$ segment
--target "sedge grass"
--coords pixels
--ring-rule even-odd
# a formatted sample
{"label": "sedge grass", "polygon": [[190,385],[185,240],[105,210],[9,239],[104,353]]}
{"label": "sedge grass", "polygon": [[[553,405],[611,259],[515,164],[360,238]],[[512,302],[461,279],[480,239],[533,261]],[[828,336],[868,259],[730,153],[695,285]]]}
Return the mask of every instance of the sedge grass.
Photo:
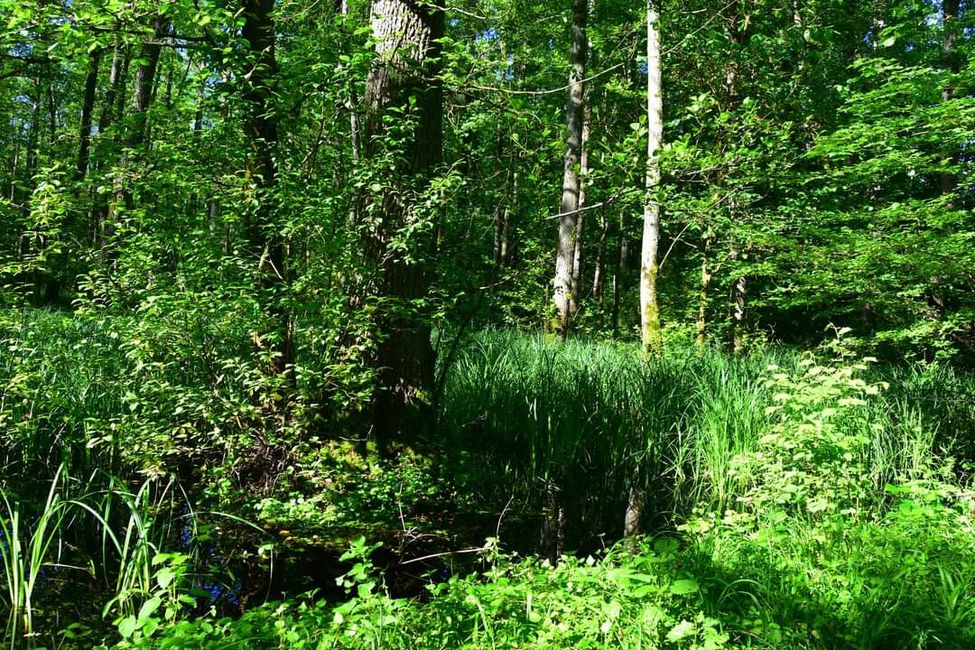
{"label": "sedge grass", "polygon": [[17,647],[18,639],[26,639],[30,644],[35,634],[34,625],[35,593],[43,567],[48,566],[48,558],[51,548],[62,533],[66,504],[59,493],[63,468],[59,468],[52,482],[39,516],[33,521],[26,521],[20,504],[12,501],[5,491],[0,494],[4,512],[0,519],[0,537],[4,546],[0,552],[8,612],[6,635],[11,648]]}

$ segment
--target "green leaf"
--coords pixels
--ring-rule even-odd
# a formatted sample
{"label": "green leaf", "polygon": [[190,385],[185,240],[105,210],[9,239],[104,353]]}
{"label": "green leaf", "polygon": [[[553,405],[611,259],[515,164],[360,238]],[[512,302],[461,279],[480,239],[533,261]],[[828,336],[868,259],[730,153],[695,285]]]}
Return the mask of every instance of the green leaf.
{"label": "green leaf", "polygon": [[118,625],[118,630],[123,639],[129,639],[137,628],[137,622],[135,617],[130,615],[121,620]]}
{"label": "green leaf", "polygon": [[138,616],[139,621],[143,621],[152,616],[161,604],[161,599],[157,596],[153,596],[143,604],[139,611]]}
{"label": "green leaf", "polygon": [[159,588],[166,589],[170,586],[176,577],[176,572],[171,568],[165,567],[156,572],[156,580]]}
{"label": "green leaf", "polygon": [[694,579],[684,579],[675,581],[670,588],[670,593],[677,595],[684,595],[699,592],[699,585]]}

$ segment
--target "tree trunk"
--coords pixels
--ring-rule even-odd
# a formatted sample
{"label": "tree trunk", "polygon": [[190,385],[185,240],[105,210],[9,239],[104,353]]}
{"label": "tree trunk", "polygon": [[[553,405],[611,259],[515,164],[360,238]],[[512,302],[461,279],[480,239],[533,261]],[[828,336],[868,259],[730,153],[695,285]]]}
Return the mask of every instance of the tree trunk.
{"label": "tree trunk", "polygon": [[[745,328],[747,293],[747,284],[745,275],[739,275],[732,285],[730,298],[731,316],[730,341],[732,350],[735,354],[743,353],[745,346],[744,338]],[[730,259],[734,262],[740,257],[740,251],[736,248],[730,252]]]}
{"label": "tree trunk", "polygon": [[604,301],[605,265],[605,246],[608,233],[608,221],[604,216],[600,215],[599,223],[601,223],[600,236],[596,252],[596,258],[594,264],[592,283],[592,298],[597,301],[601,307]]}
{"label": "tree trunk", "polygon": [[622,282],[628,267],[629,249],[629,241],[626,236],[624,218],[620,214],[619,225],[619,231],[617,245],[616,268],[613,279],[613,301],[611,317],[611,327],[614,339],[618,337],[620,333],[619,324],[619,320],[622,296]]}
{"label": "tree trunk", "polygon": [[[148,112],[151,106],[152,90],[162,46],[155,40],[165,35],[168,30],[168,20],[158,16],[151,21],[155,37],[141,46],[138,58],[140,62],[136,70],[133,95],[123,141],[127,149],[138,150],[143,146],[146,140]],[[103,259],[109,267],[114,267],[117,262],[117,249],[111,243],[117,229],[119,207],[129,202],[131,196],[124,179],[126,167],[131,163],[127,152],[122,155],[119,172],[116,176],[114,198],[108,202],[107,209],[103,221],[102,251]]]}
{"label": "tree trunk", "polygon": [[138,58],[140,63],[136,70],[134,85],[134,90],[124,142],[129,147],[134,149],[139,147],[146,141],[148,113],[151,105],[152,95],[161,49],[158,39],[166,35],[169,25],[167,20],[161,17],[153,19],[152,25],[155,36],[141,46]]}
{"label": "tree trunk", "polygon": [[[942,38],[942,58],[944,68],[952,74],[957,74],[961,68],[961,59],[956,52],[956,44],[960,29],[960,0],[942,0],[943,33]],[[958,177],[949,171],[940,176],[941,194],[946,195],[953,193],[956,189],[958,184]],[[953,98],[954,90],[952,83],[948,82],[942,88],[942,100],[946,102]],[[951,152],[950,158],[957,159],[957,153]]]}
{"label": "tree trunk", "polygon": [[[738,1],[734,0],[729,6],[730,16],[728,38],[734,49],[731,60],[727,68],[725,84],[730,112],[738,110],[740,101],[739,80],[737,61],[741,48],[745,45],[746,36],[741,27]],[[739,354],[743,352],[745,345],[744,340],[747,297],[747,281],[745,275],[739,275],[732,283],[730,298],[730,342],[733,353]],[[732,223],[738,222],[742,215],[735,193],[737,189],[734,185],[734,181],[729,181],[728,211]],[[797,25],[801,25],[801,9],[798,3],[794,7],[794,15]],[[739,258],[740,252],[735,246],[730,252],[730,257],[733,262]],[[722,173],[722,183],[727,178],[727,174]],[[731,270],[736,271],[734,263]]]}
{"label": "tree trunk", "polygon": [[655,0],[648,0],[647,11],[647,103],[648,129],[647,162],[645,185],[646,190],[643,225],[640,283],[641,341],[645,353],[658,353],[662,347],[660,317],[657,290],[657,276],[659,267],[658,254],[660,234],[660,206],[657,193],[661,178],[658,153],[662,145],[663,127],[661,61],[659,18]]}
{"label": "tree trunk", "polygon": [[[572,318],[578,313],[580,307],[581,293],[580,279],[582,275],[585,213],[580,211],[578,215],[574,247],[569,311]],[[586,205],[586,186],[588,182],[589,166],[589,144],[591,125],[591,106],[589,102],[587,93],[584,99],[581,153],[580,162],[579,194],[578,209],[582,210]]]}
{"label": "tree trunk", "polygon": [[579,167],[582,148],[584,85],[588,44],[586,33],[588,18],[588,0],[572,0],[572,37],[569,58],[570,70],[567,112],[567,136],[561,199],[554,285],[554,302],[556,310],[555,330],[564,338],[568,334],[572,297],[572,279],[576,246],[579,235],[578,227],[581,185],[581,177]]}
{"label": "tree trunk", "polygon": [[27,144],[25,162],[25,184],[28,189],[21,201],[26,213],[29,210],[28,206],[33,187],[33,178],[37,170],[39,139],[41,128],[42,82],[39,76],[35,80],[34,94],[32,98],[31,121]]}
{"label": "tree trunk", "polygon": [[710,238],[706,238],[703,243],[702,247],[698,313],[696,320],[696,344],[699,351],[703,351],[706,343],[706,331],[708,298],[710,284],[712,277],[712,273],[708,265],[708,254],[710,246]]}
{"label": "tree trunk", "polygon": [[120,93],[122,84],[123,68],[127,67],[123,61],[126,56],[121,46],[116,46],[114,49],[109,79],[109,83],[101,113],[98,120],[98,131],[99,135],[104,134],[110,127],[114,121],[117,99]]}
{"label": "tree trunk", "polygon": [[[399,232],[406,223],[432,216],[421,214],[410,196],[427,188],[431,176],[442,159],[442,133],[443,103],[440,78],[440,39],[444,32],[444,11],[432,5],[414,3],[408,0],[373,0],[371,25],[377,54],[366,84],[363,158],[381,164],[388,147],[401,152],[393,169],[388,171],[390,182],[372,200],[376,222],[364,236],[364,247],[378,274],[378,292],[381,300],[376,323],[379,340],[375,356],[378,384],[372,404],[374,432],[381,454],[391,454],[393,445],[414,443],[423,430],[431,402],[429,393],[434,385],[434,360],[429,319],[422,304],[429,286],[426,258],[431,242],[427,239],[402,242]],[[413,121],[414,126],[407,134],[393,137],[383,119],[393,109],[406,112],[397,119]]]}
{"label": "tree trunk", "polygon": [[80,127],[78,157],[76,167],[76,180],[83,181],[89,169],[91,134],[93,119],[93,112],[97,89],[97,81],[102,51],[98,48],[89,52],[88,64],[83,101]]}
{"label": "tree trunk", "polygon": [[274,0],[245,0],[243,6],[244,24],[242,34],[250,52],[242,95],[245,105],[243,130],[250,147],[246,172],[254,186],[255,202],[245,227],[249,246],[258,262],[262,303],[275,330],[268,341],[255,341],[260,348],[266,347],[270,358],[268,370],[270,376],[285,376],[290,387],[294,382],[294,326],[289,312],[283,305],[289,285],[287,245],[275,221],[276,212],[275,195],[278,173],[275,157],[278,140],[278,112],[274,105],[274,86],[278,72],[275,47]]}

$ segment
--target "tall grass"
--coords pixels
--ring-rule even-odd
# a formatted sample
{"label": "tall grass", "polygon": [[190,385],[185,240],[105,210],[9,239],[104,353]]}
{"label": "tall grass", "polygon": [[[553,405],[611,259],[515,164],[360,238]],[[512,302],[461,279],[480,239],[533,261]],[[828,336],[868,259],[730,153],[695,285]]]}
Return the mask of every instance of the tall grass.
{"label": "tall grass", "polygon": [[[720,512],[733,507],[750,479],[733,468],[732,459],[751,450],[769,427],[768,407],[773,404],[773,391],[764,381],[773,365],[786,372],[797,368],[804,356],[797,351],[770,349],[739,358],[714,350],[699,354],[684,349],[672,350],[657,358],[644,360],[634,345],[563,341],[508,332],[484,332],[474,337],[447,370],[439,429],[450,471],[478,493],[480,500],[499,508],[512,497],[531,513],[549,508],[553,491],[579,532],[619,535],[628,492],[636,476],[649,497],[650,524],[662,525],[688,515],[694,508]],[[879,488],[896,479],[919,477],[952,453],[963,456],[975,447],[975,401],[963,397],[975,389],[972,377],[944,368],[885,368],[872,370],[871,381],[886,381],[894,387],[863,407],[870,413],[854,422],[869,422],[870,453],[866,461]]]}
{"label": "tall grass", "polygon": [[0,516],[0,536],[2,565],[8,615],[5,636],[10,642],[10,648],[16,647],[18,638],[30,639],[35,635],[34,624],[35,594],[42,571],[47,564],[52,545],[61,535],[66,512],[66,505],[59,492],[63,467],[56,474],[39,515],[34,521],[26,521],[20,504],[12,501],[6,492],[0,491],[4,511]]}

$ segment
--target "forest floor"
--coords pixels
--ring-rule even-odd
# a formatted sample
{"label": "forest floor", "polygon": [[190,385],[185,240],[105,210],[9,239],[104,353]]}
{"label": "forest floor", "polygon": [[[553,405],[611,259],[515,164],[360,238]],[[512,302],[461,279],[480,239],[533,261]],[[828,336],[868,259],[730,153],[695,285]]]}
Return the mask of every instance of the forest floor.
{"label": "forest floor", "polygon": [[[0,429],[6,458],[0,523],[8,643],[13,647],[301,648],[724,648],[975,648],[975,498],[970,481],[975,445],[975,376],[945,365],[892,366],[858,358],[836,346],[810,352],[770,348],[739,357],[682,345],[646,361],[633,345],[602,341],[559,342],[513,332],[479,332],[462,346],[447,371],[430,438],[390,460],[377,460],[353,429],[324,431],[312,410],[271,434],[275,414],[254,406],[250,376],[215,342],[216,366],[170,331],[136,340],[129,325],[40,313],[4,316]],[[640,506],[643,535],[621,541],[625,511]]]}

